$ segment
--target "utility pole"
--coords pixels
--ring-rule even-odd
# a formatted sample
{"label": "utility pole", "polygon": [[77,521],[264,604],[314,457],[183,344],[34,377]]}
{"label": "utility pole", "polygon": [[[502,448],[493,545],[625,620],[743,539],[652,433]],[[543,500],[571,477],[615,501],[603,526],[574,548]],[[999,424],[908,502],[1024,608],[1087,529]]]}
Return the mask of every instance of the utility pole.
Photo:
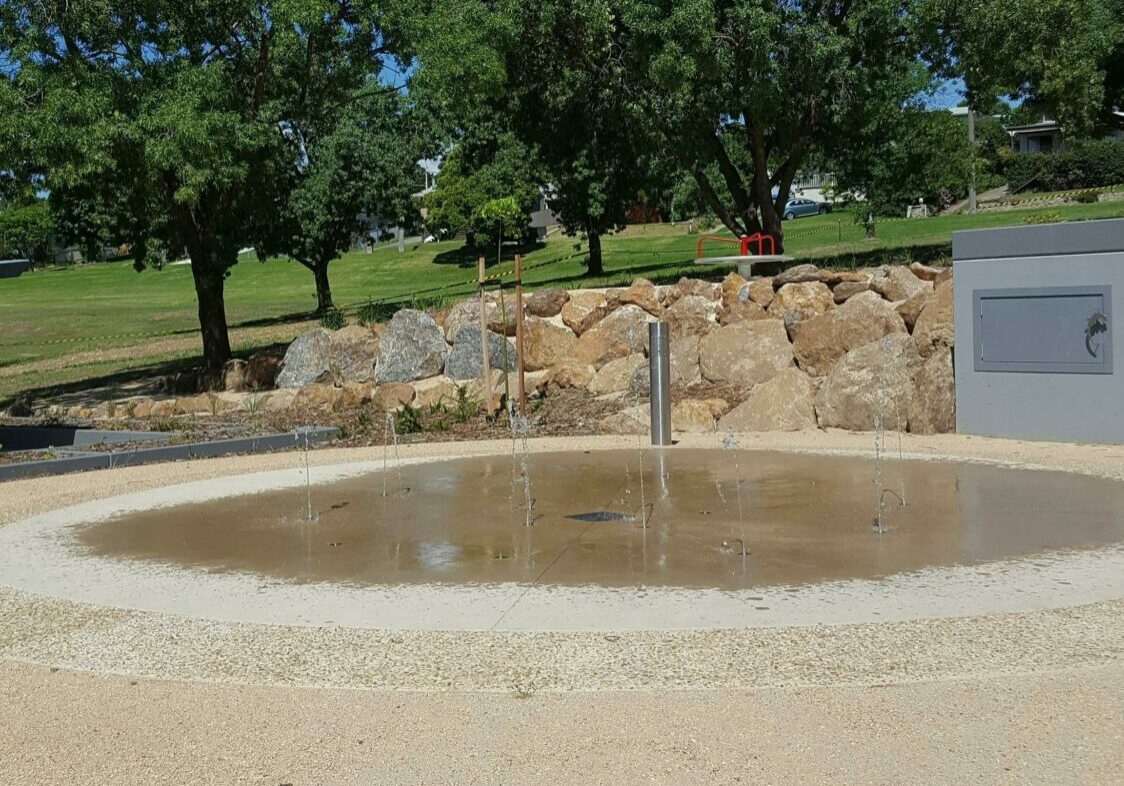
{"label": "utility pole", "polygon": [[973,108],[969,107],[967,116],[968,126],[968,133],[970,145],[971,165],[970,179],[968,197],[968,212],[974,214],[977,209],[976,186],[976,147],[975,124],[975,113]]}

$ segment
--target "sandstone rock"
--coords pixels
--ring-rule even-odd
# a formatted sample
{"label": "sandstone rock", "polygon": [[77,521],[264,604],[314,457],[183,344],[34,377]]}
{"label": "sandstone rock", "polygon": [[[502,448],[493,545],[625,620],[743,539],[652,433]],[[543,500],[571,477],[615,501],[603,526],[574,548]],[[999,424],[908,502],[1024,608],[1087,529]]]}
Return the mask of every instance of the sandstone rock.
{"label": "sandstone rock", "polygon": [[669,334],[673,340],[690,335],[700,336],[707,334],[717,327],[715,316],[718,304],[714,300],[696,295],[685,295],[674,302],[665,312],[663,318],[669,325]]}
{"label": "sandstone rock", "polygon": [[725,277],[721,283],[721,301],[723,308],[728,308],[741,302],[740,295],[742,289],[748,285],[747,280],[736,272],[731,272]]}
{"label": "sandstone rock", "polygon": [[525,314],[532,316],[545,318],[558,315],[569,299],[569,294],[562,288],[549,288],[535,291],[524,299]]}
{"label": "sandstone rock", "polygon": [[370,383],[346,382],[339,388],[340,393],[335,405],[337,409],[353,408],[368,404],[372,401],[374,388]]}
{"label": "sandstone rock", "polygon": [[[516,318],[514,298],[506,299],[502,305],[498,293],[488,293],[485,298],[485,313],[489,331],[509,336],[514,335],[516,327]],[[447,343],[453,343],[461,327],[467,324],[480,325],[480,304],[478,295],[457,302],[445,315],[441,325]]]}
{"label": "sandstone rock", "polygon": [[772,278],[761,278],[751,281],[739,291],[739,300],[744,301],[751,301],[764,308],[768,308],[775,296],[775,292]]}
{"label": "sandstone rock", "polygon": [[247,361],[239,359],[231,359],[224,364],[222,375],[222,390],[230,392],[238,392],[246,389],[246,384],[247,370],[248,366]]}
{"label": "sandstone rock", "polygon": [[654,316],[659,316],[663,310],[657,295],[654,285],[646,279],[638,278],[626,289],[617,293],[613,299],[620,305],[635,305]]}
{"label": "sandstone rock", "polygon": [[816,428],[815,402],[815,388],[812,378],[798,368],[786,368],[770,380],[755,386],[747,399],[724,416],[718,424],[720,430],[728,429],[737,432],[772,431],[792,431]]}
{"label": "sandstone rock", "polygon": [[577,291],[570,294],[569,299],[562,308],[560,313],[564,324],[572,330],[576,335],[580,336],[596,323],[605,317],[608,312],[608,303],[605,296],[599,292],[587,291]]}
{"label": "sandstone rock", "polygon": [[524,331],[524,361],[526,371],[532,371],[549,368],[571,357],[577,339],[572,331],[541,318],[530,317],[525,320]]}
{"label": "sandstone rock", "polygon": [[909,265],[909,270],[918,278],[924,281],[936,282],[937,277],[941,274],[941,269],[925,265],[918,262],[914,262]]}
{"label": "sandstone rock", "polygon": [[329,369],[333,381],[339,386],[347,382],[360,383],[370,383],[374,377],[374,369],[379,351],[379,340],[369,328],[358,325],[349,325],[331,334],[329,345]]}
{"label": "sandstone rock", "polygon": [[458,382],[442,375],[417,381],[413,385],[415,397],[412,405],[417,408],[426,408],[441,404],[449,404],[457,399]]}
{"label": "sandstone rock", "polygon": [[610,361],[599,370],[588,385],[588,391],[596,395],[601,395],[620,392],[628,389],[634,372],[647,369],[647,360],[643,355],[637,354],[630,355]]}
{"label": "sandstone rock", "polygon": [[297,392],[292,406],[297,408],[322,411],[335,409],[339,403],[343,394],[343,390],[331,384],[313,383],[300,388]]}
{"label": "sandstone rock", "polygon": [[[480,330],[478,325],[466,324],[460,328],[445,364],[445,375],[453,379],[462,380],[481,377],[483,373]],[[490,369],[511,371],[516,368],[516,348],[504,337],[495,333],[488,332],[488,354]]]}
{"label": "sandstone rock", "polygon": [[293,389],[280,389],[261,394],[261,399],[258,403],[262,409],[269,412],[277,412],[289,409],[293,404],[297,395],[297,391]]}
{"label": "sandstone rock", "polygon": [[833,292],[833,299],[836,304],[842,304],[859,293],[870,291],[870,286],[869,281],[855,282],[847,281],[843,281],[835,285]]}
{"label": "sandstone rock", "polygon": [[932,283],[920,279],[907,268],[900,265],[896,265],[889,268],[885,277],[874,277],[871,282],[871,288],[889,300],[894,302],[907,300],[920,292],[931,289]]}
{"label": "sandstone rock", "polygon": [[434,320],[427,314],[411,309],[400,309],[391,319],[380,338],[379,354],[375,369],[375,382],[403,381],[408,382],[438,375],[443,371],[447,350],[444,336]]}
{"label": "sandstone rock", "polygon": [[934,282],[935,286],[953,279],[953,268],[949,266],[941,269],[940,270]]}
{"label": "sandstone rock", "polygon": [[647,405],[636,405],[610,415],[601,420],[599,425],[602,432],[610,434],[629,434],[646,433],[649,427],[648,419],[649,415],[649,409]]}
{"label": "sandstone rock", "polygon": [[749,321],[768,318],[766,311],[759,305],[751,301],[740,302],[735,300],[731,305],[725,306],[718,313],[718,325],[726,325],[744,321]]}
{"label": "sandstone rock", "polygon": [[670,354],[669,363],[669,379],[670,385],[673,389],[686,387],[701,382],[701,376],[699,356],[700,336],[686,336],[671,341],[669,347]]}
{"label": "sandstone rock", "polygon": [[722,399],[715,398],[702,400],[696,399],[687,399],[676,402],[671,411],[672,431],[684,433],[709,433],[714,431],[716,421],[728,407],[727,402]]}
{"label": "sandstone rock", "polygon": [[261,390],[273,388],[281,366],[281,360],[274,356],[262,353],[252,354],[248,360],[244,382],[246,390]]}
{"label": "sandstone rock", "polygon": [[[147,417],[154,418],[162,418],[171,417],[179,413],[177,409],[177,400],[173,398],[154,400]],[[295,391],[289,390],[283,391],[290,395],[294,395]]]}
{"label": "sandstone rock", "polygon": [[832,291],[824,284],[818,281],[784,284],[777,292],[768,309],[768,315],[783,318],[789,311],[794,311],[804,320],[824,313],[834,307]]}
{"label": "sandstone rock", "polygon": [[793,365],[793,351],[782,323],[777,320],[759,320],[739,323],[719,328],[701,339],[699,348],[701,373],[704,379],[715,384],[727,384],[748,387],[769,380],[781,370]]}
{"label": "sandstone rock", "polygon": [[908,415],[909,430],[914,433],[925,434],[953,433],[956,429],[955,406],[955,387],[953,371],[952,349],[939,346],[927,359],[916,375]]}
{"label": "sandstone rock", "polygon": [[558,364],[550,369],[547,380],[548,387],[559,389],[586,389],[592,381],[596,372],[593,367],[587,364],[572,360]]}
{"label": "sandstone rock", "polygon": [[820,281],[820,271],[816,265],[812,264],[800,264],[785,270],[773,277],[773,284],[774,288],[779,289],[788,284],[815,282]]}
{"label": "sandstone rock", "polygon": [[665,305],[670,305],[683,297],[692,296],[702,297],[709,300],[718,301],[721,297],[721,286],[698,279],[684,277],[679,279],[675,286],[670,288],[666,296]]}
{"label": "sandstone rock", "polygon": [[937,285],[933,296],[925,306],[918,317],[913,332],[913,337],[921,357],[929,357],[938,347],[951,347],[954,343],[953,308],[953,280],[949,279]]}
{"label": "sandstone rock", "polygon": [[913,381],[922,361],[910,336],[902,331],[851,350],[839,360],[828,375],[816,396],[816,412],[820,426],[866,431],[874,429],[876,415],[881,411],[883,427],[892,430],[905,430],[913,391]]}
{"label": "sandstone rock", "polygon": [[850,350],[876,340],[888,334],[906,332],[905,324],[892,305],[873,292],[866,292],[853,297],[837,308],[801,323],[792,347],[799,367],[812,376],[822,376],[828,373],[833,365]]}
{"label": "sandstone rock", "polygon": [[312,383],[321,382],[330,379],[329,364],[329,353],[330,337],[328,332],[322,328],[315,328],[310,331],[300,335],[288,347],[276,378],[276,385],[281,388],[299,388]]}
{"label": "sandstone rock", "polygon": [[[138,418],[149,418],[157,401],[149,397],[140,397],[132,400],[132,416]],[[82,407],[71,407],[68,415],[77,417],[78,413],[72,411],[78,409],[82,409]]]}
{"label": "sandstone rock", "polygon": [[415,397],[415,391],[412,385],[400,382],[390,382],[377,385],[372,392],[372,399],[386,411],[395,411],[403,404],[411,404]]}
{"label": "sandstone rock", "polygon": [[575,360],[599,368],[611,360],[633,353],[646,352],[648,340],[648,331],[647,324],[651,318],[645,311],[634,305],[626,305],[614,311],[583,333],[574,346],[573,355]]}
{"label": "sandstone rock", "polygon": [[912,331],[921,312],[932,298],[934,293],[928,290],[924,290],[919,292],[907,300],[899,303],[895,304],[895,309],[902,318],[908,330]]}
{"label": "sandstone rock", "polygon": [[859,271],[847,271],[832,269],[820,269],[820,281],[831,286],[841,283],[867,283],[870,279],[870,275]]}

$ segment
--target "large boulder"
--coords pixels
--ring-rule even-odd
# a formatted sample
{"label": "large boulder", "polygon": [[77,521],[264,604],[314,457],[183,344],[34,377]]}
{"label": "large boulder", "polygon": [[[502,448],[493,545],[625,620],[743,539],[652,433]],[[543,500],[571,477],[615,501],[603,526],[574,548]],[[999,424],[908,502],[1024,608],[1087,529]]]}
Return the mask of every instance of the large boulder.
{"label": "large boulder", "polygon": [[801,323],[793,345],[793,349],[798,365],[811,376],[825,376],[837,360],[849,351],[891,333],[904,333],[907,327],[892,305],[873,292],[866,292],[851,298],[839,307]]}
{"label": "large boulder", "polygon": [[626,289],[616,293],[613,299],[617,305],[635,305],[654,316],[658,316],[662,313],[663,308],[659,300],[655,286],[646,279],[638,278]]}
{"label": "large boulder", "polygon": [[741,301],[751,301],[764,308],[768,308],[775,296],[775,292],[772,278],[767,277],[752,280],[739,291],[738,296]]}
{"label": "large boulder", "polygon": [[[447,343],[453,343],[462,327],[467,324],[480,325],[480,297],[475,296],[458,302],[445,314],[441,323]],[[485,317],[489,331],[510,336],[516,332],[516,310],[513,298],[501,304],[499,297],[494,293],[488,293],[485,297]]]}
{"label": "large boulder", "polygon": [[569,299],[569,295],[564,289],[558,288],[539,289],[524,299],[525,313],[530,316],[546,318],[558,315]]}
{"label": "large boulder", "polygon": [[358,325],[351,325],[331,333],[329,345],[329,371],[334,382],[338,385],[348,382],[368,383],[374,379],[374,367],[378,356],[379,340],[369,328]]}
{"label": "large boulder", "polygon": [[834,286],[833,291],[833,298],[836,304],[840,304],[844,303],[851,298],[859,294],[870,290],[870,284],[868,279],[863,281],[842,281]]}
{"label": "large boulder", "polygon": [[798,368],[786,368],[770,380],[755,386],[747,399],[724,416],[718,423],[719,429],[737,432],[772,431],[792,431],[816,428],[815,404],[815,388],[812,378]]}
{"label": "large boulder", "polygon": [[682,277],[675,285],[668,288],[664,297],[664,305],[668,307],[683,297],[692,296],[702,297],[714,301],[721,300],[721,285],[697,279]]}
{"label": "large boulder", "polygon": [[884,429],[905,430],[913,391],[913,380],[923,362],[910,336],[904,332],[893,334],[851,350],[837,362],[822,385],[816,397],[816,411],[820,426],[865,431],[874,429],[876,415],[880,414]]}
{"label": "large boulder", "polygon": [[717,418],[721,416],[728,406],[727,402],[723,399],[717,398],[709,399],[687,399],[676,402],[671,411],[671,417],[672,429],[677,432],[686,433],[709,433],[714,431]]}
{"label": "large boulder", "polygon": [[333,410],[339,407],[343,393],[342,389],[331,384],[313,383],[303,387],[298,391],[292,405],[301,409],[322,411]]}
{"label": "large boulder", "polygon": [[246,390],[246,378],[248,365],[247,361],[239,359],[231,359],[224,364],[222,374],[222,390],[229,392],[240,392]]}
{"label": "large boulder", "polygon": [[956,431],[955,402],[955,388],[953,371],[952,352],[951,348],[939,347],[930,355],[916,375],[908,415],[909,430],[914,433],[925,434],[951,433]]}
{"label": "large boulder", "polygon": [[280,388],[300,388],[310,384],[329,380],[331,376],[329,369],[329,356],[330,336],[327,330],[320,328],[316,328],[300,335],[290,344],[282,361],[280,370],[276,377],[276,386]]}
{"label": "large boulder", "polygon": [[749,284],[746,279],[736,272],[731,272],[725,277],[721,283],[721,288],[722,294],[721,298],[722,306],[725,309],[737,304],[741,301],[740,294],[742,289]]}
{"label": "large boulder", "polygon": [[253,391],[267,389],[275,387],[276,379],[279,373],[282,361],[274,355],[263,353],[255,353],[248,359],[245,371],[244,385],[245,389]]}
{"label": "large boulder", "polygon": [[614,311],[584,332],[575,344],[573,352],[575,360],[599,368],[611,360],[633,353],[644,353],[648,345],[648,329],[647,324],[651,319],[650,315],[636,305],[626,305]]}
{"label": "large boulder", "polygon": [[607,299],[602,293],[593,291],[577,291],[571,293],[569,299],[562,308],[560,313],[564,324],[572,330],[576,335],[580,336],[596,323],[605,317],[609,310]]}
{"label": "large boulder", "polygon": [[768,308],[769,315],[783,319],[790,311],[798,314],[800,320],[806,320],[830,310],[835,304],[831,289],[817,280],[813,281],[787,284],[780,287]]}
{"label": "large boulder", "polygon": [[701,376],[699,354],[700,336],[685,336],[671,341],[669,347],[669,380],[671,388],[685,388],[697,383],[701,382]]}
{"label": "large boulder", "polygon": [[919,262],[914,262],[909,265],[909,270],[918,278],[925,281],[935,282],[940,274],[941,269],[925,265]]}
{"label": "large boulder", "polygon": [[760,305],[748,300],[742,301],[735,300],[728,305],[724,305],[717,315],[719,325],[726,325],[744,321],[750,321],[769,318],[766,312]]}
{"label": "large boulder", "polygon": [[717,327],[716,314],[719,305],[715,300],[697,295],[684,295],[667,308],[663,318],[668,323],[670,336],[674,339],[690,335],[700,336],[708,333]]}
{"label": "large boulder", "polygon": [[618,358],[607,363],[598,371],[588,386],[589,392],[598,395],[622,392],[629,388],[634,372],[645,369],[648,360],[641,354],[631,354],[625,357]]}
{"label": "large boulder", "polygon": [[816,265],[805,263],[787,269],[776,275],[773,279],[773,285],[777,290],[788,284],[801,283],[816,282],[820,281],[821,273]]}
{"label": "large boulder", "polygon": [[912,331],[921,312],[935,294],[929,290],[922,290],[907,300],[896,304],[895,309],[902,318],[908,330]]}
{"label": "large boulder", "polygon": [[524,361],[526,371],[532,371],[549,368],[571,357],[577,338],[571,330],[538,317],[530,317],[525,320],[524,331]]}
{"label": "large boulder", "polygon": [[448,347],[441,329],[430,315],[412,309],[400,309],[393,317],[381,335],[378,360],[375,369],[375,381],[379,383],[396,381],[409,382],[439,375],[443,371]]}
{"label": "large boulder", "polygon": [[419,409],[431,408],[440,405],[448,405],[457,400],[458,382],[442,375],[418,381],[413,386],[415,393],[413,406]]}
{"label": "large boulder", "polygon": [[[445,375],[452,379],[463,380],[481,377],[483,372],[481,345],[481,333],[478,325],[461,325],[445,364]],[[487,335],[489,368],[510,371],[516,369],[516,350],[505,337],[489,331]]]}
{"label": "large boulder", "polygon": [[949,278],[936,286],[934,294],[921,311],[914,326],[913,335],[918,351],[922,357],[929,357],[940,347],[952,347],[954,342],[953,307],[953,280]]}
{"label": "large boulder", "polygon": [[601,420],[599,424],[600,429],[603,433],[614,434],[629,434],[646,433],[650,427],[649,420],[649,407],[647,403],[630,407],[609,415]]}
{"label": "large boulder", "polygon": [[378,385],[372,390],[372,400],[379,404],[383,410],[390,412],[395,411],[403,405],[413,402],[416,394],[413,385],[401,382],[391,382]]}
{"label": "large boulder", "polygon": [[572,359],[563,362],[551,368],[546,379],[546,386],[551,389],[586,389],[592,381],[596,373],[595,369],[588,364],[578,362]]}
{"label": "large boulder", "polygon": [[899,265],[888,267],[885,277],[876,277],[871,280],[871,288],[889,300],[895,302],[907,300],[920,292],[932,289],[932,283],[919,278],[906,267]]}
{"label": "large boulder", "polygon": [[783,325],[779,320],[759,320],[737,323],[719,328],[701,339],[699,348],[701,374],[707,381],[717,384],[726,384],[748,388],[771,379],[781,370],[793,365],[794,355]]}

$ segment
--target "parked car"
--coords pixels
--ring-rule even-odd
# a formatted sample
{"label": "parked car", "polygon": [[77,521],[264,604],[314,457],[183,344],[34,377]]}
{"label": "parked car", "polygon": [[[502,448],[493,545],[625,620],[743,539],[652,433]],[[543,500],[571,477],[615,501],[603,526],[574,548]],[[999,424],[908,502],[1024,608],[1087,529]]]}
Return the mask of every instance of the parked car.
{"label": "parked car", "polygon": [[798,217],[816,215],[822,215],[831,211],[830,204],[802,198],[795,198],[788,201],[785,206],[783,214],[783,220],[790,220]]}

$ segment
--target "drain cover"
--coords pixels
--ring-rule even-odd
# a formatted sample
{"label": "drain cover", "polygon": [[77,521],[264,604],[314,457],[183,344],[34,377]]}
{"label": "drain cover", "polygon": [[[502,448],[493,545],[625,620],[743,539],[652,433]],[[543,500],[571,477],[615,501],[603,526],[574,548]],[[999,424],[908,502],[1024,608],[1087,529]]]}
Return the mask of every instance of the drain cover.
{"label": "drain cover", "polygon": [[582,513],[569,515],[565,518],[578,521],[591,522],[597,522],[620,521],[631,520],[633,517],[625,513],[610,511],[593,511]]}

